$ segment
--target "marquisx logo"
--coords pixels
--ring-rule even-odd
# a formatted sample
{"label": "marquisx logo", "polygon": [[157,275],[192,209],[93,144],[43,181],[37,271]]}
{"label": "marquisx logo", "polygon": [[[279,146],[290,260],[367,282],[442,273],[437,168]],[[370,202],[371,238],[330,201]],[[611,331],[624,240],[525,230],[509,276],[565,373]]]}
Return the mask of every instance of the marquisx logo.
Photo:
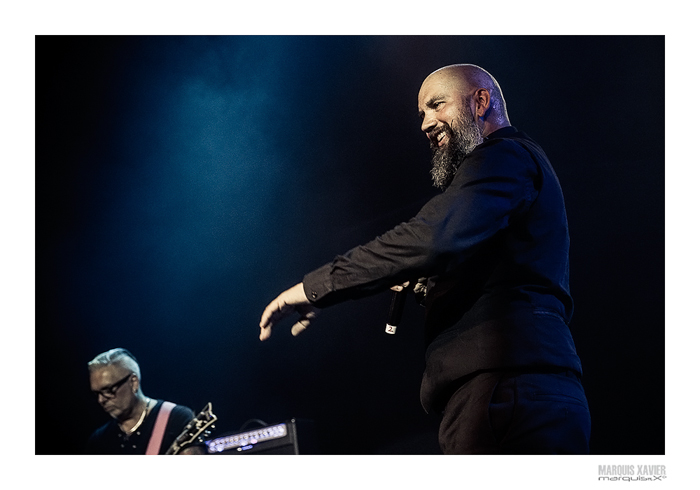
{"label": "marquisx logo", "polygon": [[638,481],[664,481],[666,478],[666,469],[665,465],[598,465],[598,481],[623,481],[627,482]]}

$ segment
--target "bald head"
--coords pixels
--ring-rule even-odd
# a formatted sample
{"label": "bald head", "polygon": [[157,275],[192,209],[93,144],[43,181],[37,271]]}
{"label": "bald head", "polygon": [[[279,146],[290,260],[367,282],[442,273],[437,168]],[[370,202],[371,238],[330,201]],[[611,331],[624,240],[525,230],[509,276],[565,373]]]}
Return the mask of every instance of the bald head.
{"label": "bald head", "polygon": [[449,92],[455,95],[459,95],[466,102],[471,97],[476,97],[477,104],[474,111],[484,126],[484,135],[509,124],[505,101],[499,84],[493,76],[481,67],[471,64],[455,64],[438,69],[429,75],[422,84],[419,96],[419,111],[421,111],[421,102],[425,102],[429,91],[432,95],[436,91]]}

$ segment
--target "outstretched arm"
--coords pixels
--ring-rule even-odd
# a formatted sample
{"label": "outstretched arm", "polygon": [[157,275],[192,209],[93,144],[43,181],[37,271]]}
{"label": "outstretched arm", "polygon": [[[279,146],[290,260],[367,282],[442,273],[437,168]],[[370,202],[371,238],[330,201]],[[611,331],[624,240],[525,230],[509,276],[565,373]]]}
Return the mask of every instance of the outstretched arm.
{"label": "outstretched arm", "polygon": [[271,335],[271,331],[273,326],[294,313],[298,313],[300,316],[299,320],[291,328],[292,335],[296,336],[306,329],[311,322],[318,316],[320,309],[312,306],[305,293],[302,282],[298,284],[283,292],[268,305],[263,312],[259,325],[261,330],[259,337],[261,341],[267,340]]}

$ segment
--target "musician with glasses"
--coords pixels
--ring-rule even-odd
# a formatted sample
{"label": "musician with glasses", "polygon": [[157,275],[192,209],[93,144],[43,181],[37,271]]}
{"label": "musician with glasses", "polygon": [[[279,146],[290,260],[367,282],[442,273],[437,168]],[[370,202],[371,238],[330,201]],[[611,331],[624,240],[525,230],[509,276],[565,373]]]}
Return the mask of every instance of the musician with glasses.
{"label": "musician with glasses", "polygon": [[[194,412],[188,407],[150,398],[143,393],[141,386],[141,377],[140,368],[135,358],[127,349],[116,348],[100,354],[88,363],[90,387],[99,404],[112,419],[93,433],[88,440],[86,451],[89,454],[165,454],[170,447],[186,426],[194,417]],[[185,448],[177,454],[205,454],[201,446],[193,445]]]}

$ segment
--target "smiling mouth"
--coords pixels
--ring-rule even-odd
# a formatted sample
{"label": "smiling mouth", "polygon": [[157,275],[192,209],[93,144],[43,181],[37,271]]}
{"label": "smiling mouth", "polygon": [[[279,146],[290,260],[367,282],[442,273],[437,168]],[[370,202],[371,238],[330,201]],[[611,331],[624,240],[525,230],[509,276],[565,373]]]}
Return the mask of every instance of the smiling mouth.
{"label": "smiling mouth", "polygon": [[440,148],[447,144],[448,140],[449,140],[447,128],[443,127],[443,128],[439,129],[430,135],[431,147],[436,148],[434,149]]}

